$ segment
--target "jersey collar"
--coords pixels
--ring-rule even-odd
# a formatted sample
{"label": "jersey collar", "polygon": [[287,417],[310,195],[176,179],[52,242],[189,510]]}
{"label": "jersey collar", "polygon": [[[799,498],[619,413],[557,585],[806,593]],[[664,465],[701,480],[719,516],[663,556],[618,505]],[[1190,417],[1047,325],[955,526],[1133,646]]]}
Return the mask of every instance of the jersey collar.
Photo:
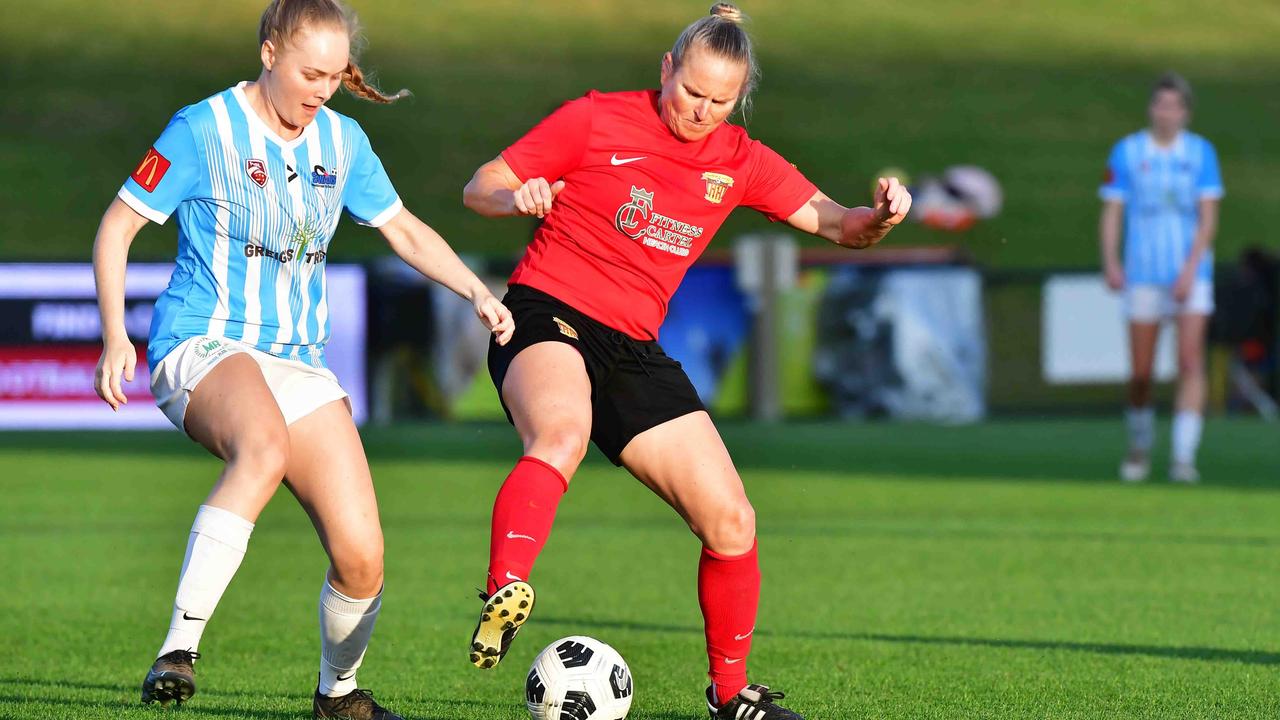
{"label": "jersey collar", "polygon": [[286,140],[282,138],[264,122],[249,103],[244,93],[244,88],[249,81],[241,81],[230,90],[247,118],[247,122],[256,127],[269,140],[283,148],[292,149],[302,144],[315,129],[315,120],[305,126],[296,139]]}

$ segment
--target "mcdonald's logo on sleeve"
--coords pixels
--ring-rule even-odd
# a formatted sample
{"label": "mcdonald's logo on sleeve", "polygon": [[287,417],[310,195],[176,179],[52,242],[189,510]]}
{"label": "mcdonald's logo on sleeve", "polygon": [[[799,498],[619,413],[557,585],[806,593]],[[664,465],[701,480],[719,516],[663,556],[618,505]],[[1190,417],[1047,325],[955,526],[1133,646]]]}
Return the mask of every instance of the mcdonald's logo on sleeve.
{"label": "mcdonald's logo on sleeve", "polygon": [[156,188],[171,165],[171,163],[152,146],[147,153],[131,177],[150,194]]}

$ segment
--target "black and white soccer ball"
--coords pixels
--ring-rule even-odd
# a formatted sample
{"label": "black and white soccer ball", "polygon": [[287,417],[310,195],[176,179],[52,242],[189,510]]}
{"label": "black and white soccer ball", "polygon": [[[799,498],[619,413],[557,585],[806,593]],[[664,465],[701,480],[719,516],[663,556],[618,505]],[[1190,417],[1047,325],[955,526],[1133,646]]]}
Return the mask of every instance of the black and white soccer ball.
{"label": "black and white soccer ball", "polygon": [[590,637],[572,636],[555,641],[542,650],[534,661],[527,677],[525,699],[533,720],[623,720],[628,714],[633,698],[633,682],[629,668],[619,653],[607,644]]}

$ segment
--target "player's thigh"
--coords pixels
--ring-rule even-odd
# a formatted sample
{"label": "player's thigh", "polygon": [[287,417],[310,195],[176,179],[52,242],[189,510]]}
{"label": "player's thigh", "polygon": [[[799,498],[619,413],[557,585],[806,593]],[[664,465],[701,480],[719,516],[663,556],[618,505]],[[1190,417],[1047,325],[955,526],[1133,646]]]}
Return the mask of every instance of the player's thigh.
{"label": "player's thigh", "polygon": [[582,355],[575,347],[559,341],[546,341],[531,345],[520,352],[512,359],[502,383],[502,398],[512,416],[512,422],[526,445],[552,434],[573,434],[585,445],[590,435],[592,415],[591,384]]}
{"label": "player's thigh", "polygon": [[374,487],[363,445],[345,400],[334,400],[293,422],[288,429],[291,450],[286,476],[287,485],[311,519],[328,554],[337,566],[382,570],[383,539]]}
{"label": "player's thigh", "polygon": [[719,433],[706,411],[696,411],[673,419],[638,434],[626,445],[620,456],[621,463],[638,479],[674,508],[700,536],[713,524],[727,522],[732,525],[749,525],[754,534],[754,520],[741,478]]}
{"label": "player's thigh", "polygon": [[184,428],[191,438],[225,461],[244,458],[246,453],[262,456],[281,456],[277,458],[258,457],[259,461],[286,462],[289,448],[287,430],[283,416],[258,364],[249,353],[240,352],[228,355],[209,371],[191,391],[184,419]]}

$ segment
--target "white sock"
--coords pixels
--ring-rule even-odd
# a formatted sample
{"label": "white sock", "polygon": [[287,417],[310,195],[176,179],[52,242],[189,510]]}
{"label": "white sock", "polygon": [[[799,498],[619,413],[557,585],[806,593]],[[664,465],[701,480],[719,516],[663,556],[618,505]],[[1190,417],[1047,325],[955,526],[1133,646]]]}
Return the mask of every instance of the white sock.
{"label": "white sock", "polygon": [[1175,414],[1172,432],[1173,445],[1172,450],[1174,463],[1193,465],[1200,441],[1203,427],[1203,417],[1200,413],[1188,411],[1180,411]]}
{"label": "white sock", "polygon": [[1150,406],[1145,407],[1132,407],[1128,408],[1126,415],[1130,446],[1131,449],[1149,452],[1154,443],[1155,435],[1155,416],[1154,409]]}
{"label": "white sock", "polygon": [[356,671],[361,664],[372,634],[381,603],[381,592],[372,598],[362,599],[349,598],[332,587],[326,578],[320,594],[319,609],[321,644],[321,657],[319,679],[319,693],[331,697],[340,697],[357,689]]}
{"label": "white sock", "polygon": [[206,625],[221,597],[242,561],[254,524],[230,511],[207,505],[200,505],[190,533],[175,600],[169,631],[157,657],[179,649],[196,651]]}

